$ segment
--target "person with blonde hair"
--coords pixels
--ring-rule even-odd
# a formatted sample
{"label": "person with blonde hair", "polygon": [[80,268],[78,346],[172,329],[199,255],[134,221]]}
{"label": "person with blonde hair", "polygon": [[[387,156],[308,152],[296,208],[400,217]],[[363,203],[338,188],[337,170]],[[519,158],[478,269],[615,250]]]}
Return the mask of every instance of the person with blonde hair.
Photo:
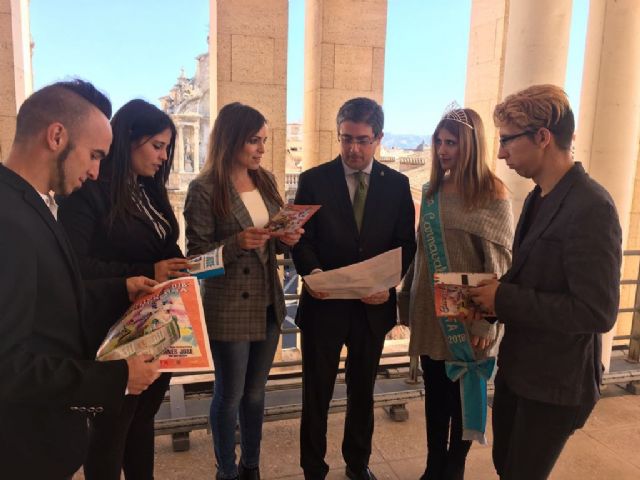
{"label": "person with blonde hair", "polygon": [[[203,303],[215,368],[215,377],[210,417],[217,468],[216,479],[243,479],[260,480],[259,461],[266,383],[278,342],[281,324],[285,316],[284,296],[277,269],[276,253],[282,253],[297,242],[303,229],[276,238],[263,227],[283,204],[273,174],[260,166],[269,133],[265,117],[254,108],[236,102],[224,106],[218,114],[210,137],[208,157],[201,173],[189,186],[185,203],[186,236],[188,255],[202,254],[223,245],[224,276],[203,280]],[[240,427],[241,459],[236,463],[235,434],[238,417]]]}
{"label": "person with blonde hair", "polygon": [[[437,316],[434,301],[434,272],[488,272],[502,274],[509,266],[511,257],[512,225],[511,207],[504,184],[492,173],[487,163],[484,130],[481,118],[473,109],[454,108],[448,110],[437,125],[432,138],[432,163],[430,180],[424,187],[417,237],[418,249],[411,268],[405,277],[401,295],[401,318],[411,326],[410,354],[420,356],[425,386],[425,411],[427,423],[427,464],[422,480],[463,479],[466,457],[473,439],[484,441],[484,419],[486,415],[486,381],[493,371],[493,358],[501,332],[497,325],[479,317],[467,325],[463,321]],[[485,370],[482,378],[469,373],[462,376],[451,368],[454,361],[473,363]],[[451,335],[462,335],[465,341],[454,345]],[[482,388],[479,396],[469,391],[474,385]],[[405,306],[409,299],[408,313]]]}
{"label": "person with blonde hair", "polygon": [[588,176],[580,163],[573,160],[571,150],[574,127],[574,117],[565,92],[555,85],[535,85],[509,96],[494,109],[494,120],[500,132],[499,157],[520,175],[533,180],[536,186],[526,198],[515,235],[513,265],[499,281],[494,280],[472,290],[474,301],[495,312],[506,331],[499,351],[493,408],[493,461],[501,480],[540,480],[548,477],[566,442],[573,432],[584,425],[598,399],[603,367],[601,361],[601,335],[613,327],[617,316],[621,259],[621,229],[613,200],[604,188]]}

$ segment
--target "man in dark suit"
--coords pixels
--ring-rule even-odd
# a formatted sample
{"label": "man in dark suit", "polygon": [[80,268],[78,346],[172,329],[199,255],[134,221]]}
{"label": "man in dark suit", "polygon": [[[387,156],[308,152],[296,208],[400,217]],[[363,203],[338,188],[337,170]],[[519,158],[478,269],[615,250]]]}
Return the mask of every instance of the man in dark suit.
{"label": "man in dark suit", "polygon": [[[322,204],[319,211],[305,226],[305,233],[293,251],[293,258],[298,274],[304,275],[345,266],[365,260],[397,247],[402,247],[402,273],[406,272],[415,252],[415,214],[407,177],[379,163],[372,157],[381,140],[384,119],[382,109],[375,101],[365,98],[356,98],[344,103],[337,115],[338,140],[341,146],[341,155],[334,160],[301,173],[295,204]],[[303,291],[298,309],[297,322],[302,332],[303,366],[303,407],[301,423],[301,465],[307,479],[323,479],[329,468],[324,459],[326,448],[327,415],[337,373],[341,348],[346,345],[348,352],[346,363],[347,407],[342,451],[348,477],[354,479],[375,478],[368,468],[373,430],[373,391],[377,369],[386,334],[396,323],[396,289],[382,291],[365,298],[354,300],[329,300],[324,292],[314,292],[307,286]]]}
{"label": "man in dark suit", "polygon": [[[0,330],[0,465],[3,478],[68,480],[82,463],[86,452],[88,419],[103,412],[119,409],[127,389],[130,394],[140,394],[157,376],[158,362],[146,363],[150,358],[137,356],[124,361],[96,362],[88,343],[89,332],[101,318],[112,319],[125,308],[131,298],[154,283],[146,278],[112,279],[95,283],[85,291],[69,242],[62,228],[56,221],[56,205],[51,193],[68,194],[88,179],[96,178],[100,160],[106,155],[111,141],[110,102],[89,83],[77,80],[48,86],[35,93],[24,102],[18,113],[15,139],[5,165],[0,165]],[[83,311],[92,311],[91,316],[84,316]]]}
{"label": "man in dark suit", "polygon": [[535,480],[547,478],[570,435],[584,424],[598,399],[602,373],[601,354],[601,334],[613,328],[617,315],[621,259],[621,231],[614,203],[607,191],[586,174],[581,164],[573,161],[570,149],[574,131],[574,118],[565,91],[553,85],[536,85],[507,97],[495,110],[494,119],[500,131],[499,157],[520,175],[533,180],[537,185],[526,199],[515,234],[512,268],[498,281],[493,281],[473,290],[474,299],[488,309],[495,309],[499,321],[505,324],[505,334],[500,347],[493,408],[494,464],[501,479]]}

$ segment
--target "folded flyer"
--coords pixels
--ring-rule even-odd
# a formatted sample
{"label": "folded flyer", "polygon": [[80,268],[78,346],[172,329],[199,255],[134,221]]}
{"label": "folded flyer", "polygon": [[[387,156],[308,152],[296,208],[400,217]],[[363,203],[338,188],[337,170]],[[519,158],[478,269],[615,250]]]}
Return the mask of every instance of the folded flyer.
{"label": "folded flyer", "polygon": [[209,278],[224,275],[223,250],[224,245],[204,254],[193,257],[189,259],[189,266],[188,270],[189,274],[201,279]]}
{"label": "folded flyer", "polygon": [[297,229],[303,226],[317,211],[322,205],[305,205],[285,204],[269,221],[264,227],[274,234],[282,234],[293,233]]}
{"label": "folded flyer", "polygon": [[97,353],[97,359],[102,361],[126,358],[132,355],[146,353],[160,358],[160,371],[167,372],[209,371],[213,369],[213,365],[200,294],[200,290],[197,277],[185,277],[167,281],[155,287],[153,292],[136,300],[121,319],[111,328]]}
{"label": "folded flyer", "polygon": [[400,283],[402,263],[402,248],[398,247],[392,250],[383,253],[364,261],[331,270],[310,274],[303,277],[303,281],[314,291],[328,294],[327,299],[360,299],[379,292],[393,288]]}
{"label": "folded flyer", "polygon": [[440,317],[450,317],[457,316],[461,314],[467,315],[476,311],[480,312],[482,316],[495,316],[495,312],[482,311],[473,301],[469,292],[469,288],[478,285],[480,281],[484,280],[497,279],[496,273],[436,273],[434,276],[434,295],[436,315]]}

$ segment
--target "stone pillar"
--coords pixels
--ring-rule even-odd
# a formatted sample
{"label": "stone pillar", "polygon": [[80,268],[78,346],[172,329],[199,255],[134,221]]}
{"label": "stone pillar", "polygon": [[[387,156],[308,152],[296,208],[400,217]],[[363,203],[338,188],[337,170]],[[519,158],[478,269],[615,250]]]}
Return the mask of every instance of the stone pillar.
{"label": "stone pillar", "polygon": [[[564,87],[568,53],[572,0],[566,0],[512,0],[508,2],[506,43],[502,92],[501,98],[534,84],[549,83]],[[533,182],[521,177],[509,169],[503,161],[498,160],[496,164],[496,173],[506,184],[513,196],[513,208],[515,219],[519,217],[524,199],[533,186]]]}
{"label": "stone pillar", "polygon": [[382,103],[384,76],[384,63],[387,15],[387,0],[307,0],[305,16],[305,62],[304,85],[303,154],[303,168],[308,168],[334,158],[339,152],[335,120],[338,109],[347,100],[354,97],[365,96]]}
{"label": "stone pillar", "polygon": [[177,160],[176,165],[175,172],[180,174],[184,172],[184,129],[182,124],[177,124],[176,146],[177,146],[175,159]]}
{"label": "stone pillar", "polygon": [[201,129],[200,121],[198,119],[194,125],[194,132],[192,141],[193,143],[193,155],[194,159],[193,161],[194,169],[194,173],[199,175],[200,169],[200,150],[199,133]]}
{"label": "stone pillar", "polygon": [[[591,0],[585,57],[578,133],[576,139],[576,159],[584,162],[589,174],[609,191],[616,204],[622,226],[624,248],[640,249],[639,233],[640,229],[640,179],[636,178],[640,136],[640,36],[636,35],[640,28],[640,4],[635,0]],[[638,274],[637,259],[630,258],[625,260],[625,278],[636,278]],[[613,331],[604,338],[603,357],[608,368]],[[634,297],[633,289],[623,286],[622,294],[623,304],[631,306]],[[628,323],[625,328],[628,334]]]}
{"label": "stone pillar", "polygon": [[288,0],[210,0],[210,93],[212,125],[219,110],[228,103],[238,101],[258,109],[267,119],[269,127],[269,141],[262,165],[275,174],[280,191],[284,195],[284,179],[286,144],[286,87],[288,24]]}
{"label": "stone pillar", "polygon": [[0,0],[0,163],[8,155],[15,133],[15,126],[17,110],[27,96],[31,94],[33,89],[31,61],[31,43],[29,23],[29,0]]}
{"label": "stone pillar", "polygon": [[487,142],[487,160],[493,169],[497,158],[498,137],[493,120],[493,111],[495,106],[502,98],[502,89],[508,10],[505,0],[474,0],[472,5],[466,78],[465,100],[464,106],[476,110],[482,118],[485,128],[485,134]]}

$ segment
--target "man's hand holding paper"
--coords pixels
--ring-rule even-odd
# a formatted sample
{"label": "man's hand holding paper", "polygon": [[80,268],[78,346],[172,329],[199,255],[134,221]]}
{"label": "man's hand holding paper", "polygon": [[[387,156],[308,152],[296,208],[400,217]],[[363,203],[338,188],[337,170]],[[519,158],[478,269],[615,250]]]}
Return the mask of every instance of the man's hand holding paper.
{"label": "man's hand holding paper", "polygon": [[367,304],[379,304],[388,301],[388,290],[400,283],[402,265],[401,246],[370,259],[350,265],[332,270],[306,275],[303,279],[308,289],[314,292],[322,292],[327,294],[326,299],[360,299]]}

